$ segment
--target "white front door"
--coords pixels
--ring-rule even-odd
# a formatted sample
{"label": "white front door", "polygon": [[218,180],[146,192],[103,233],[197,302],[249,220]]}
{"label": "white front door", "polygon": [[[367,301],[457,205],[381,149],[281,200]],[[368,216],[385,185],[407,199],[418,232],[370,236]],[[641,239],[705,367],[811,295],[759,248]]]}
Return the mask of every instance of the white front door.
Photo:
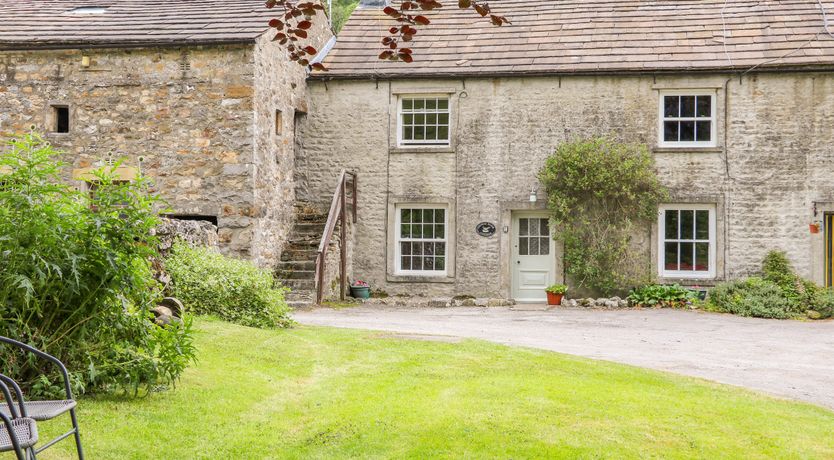
{"label": "white front door", "polygon": [[546,302],[545,288],[555,282],[555,243],[551,236],[547,215],[542,213],[513,213],[512,252],[511,264],[512,278],[512,294],[514,299],[519,302]]}

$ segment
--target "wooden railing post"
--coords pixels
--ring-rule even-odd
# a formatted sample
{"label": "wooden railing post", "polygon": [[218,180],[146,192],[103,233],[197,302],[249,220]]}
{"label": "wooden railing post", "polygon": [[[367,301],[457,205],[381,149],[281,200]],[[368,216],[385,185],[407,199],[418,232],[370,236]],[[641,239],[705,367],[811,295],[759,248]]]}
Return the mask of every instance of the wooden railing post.
{"label": "wooden railing post", "polygon": [[340,228],[340,258],[340,299],[344,302],[346,291],[346,274],[347,252],[346,229],[347,225],[346,212],[346,187],[347,175],[343,175],[342,178],[341,191],[340,198],[341,202],[340,219],[341,223]]}

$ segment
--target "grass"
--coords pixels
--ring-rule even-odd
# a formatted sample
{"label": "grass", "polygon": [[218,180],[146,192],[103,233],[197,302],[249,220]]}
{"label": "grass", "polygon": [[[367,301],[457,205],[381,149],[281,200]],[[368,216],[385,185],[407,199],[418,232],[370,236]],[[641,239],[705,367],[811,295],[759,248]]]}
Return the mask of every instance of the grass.
{"label": "grass", "polygon": [[[301,327],[293,330],[258,330],[205,319],[196,322],[200,363],[187,371],[177,389],[138,399],[87,398],[80,401],[80,421],[89,458],[111,459],[438,458],[834,458],[834,413],[815,406],[771,398],[740,389],[673,375],[541,351],[506,347],[478,341],[446,343],[411,340],[370,332]],[[71,443],[64,442],[40,455],[41,459],[71,458]],[[41,427],[42,437],[57,433],[56,421]]]}

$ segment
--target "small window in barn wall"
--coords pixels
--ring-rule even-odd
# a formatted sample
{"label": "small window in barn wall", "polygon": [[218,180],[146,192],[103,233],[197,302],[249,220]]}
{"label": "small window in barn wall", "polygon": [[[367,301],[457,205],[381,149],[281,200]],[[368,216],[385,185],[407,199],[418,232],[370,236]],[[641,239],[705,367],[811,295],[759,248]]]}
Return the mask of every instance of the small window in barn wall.
{"label": "small window in barn wall", "polygon": [[669,204],[660,206],[658,229],[658,237],[659,273],[661,277],[678,278],[713,278],[715,274],[716,246],[716,222],[714,205]]}
{"label": "small window in barn wall", "polygon": [[283,119],[281,110],[276,109],[275,112],[274,124],[275,128],[275,135],[277,136],[281,136],[283,132]]}
{"label": "small window in barn wall", "polygon": [[716,143],[716,98],[714,93],[687,92],[663,92],[660,96],[660,106],[659,147],[714,147]]}
{"label": "small window in barn wall", "polygon": [[54,105],[52,108],[52,132],[57,133],[69,133],[69,110],[68,106],[62,105]]}
{"label": "small window in barn wall", "polygon": [[448,96],[432,96],[405,96],[400,99],[398,118],[398,145],[403,146],[450,146],[450,101]]}

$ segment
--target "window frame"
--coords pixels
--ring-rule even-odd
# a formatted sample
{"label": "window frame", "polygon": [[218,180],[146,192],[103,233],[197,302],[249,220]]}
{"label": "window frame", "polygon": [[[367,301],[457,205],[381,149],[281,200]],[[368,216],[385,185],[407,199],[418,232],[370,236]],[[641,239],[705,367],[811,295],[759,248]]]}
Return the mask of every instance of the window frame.
{"label": "window frame", "polygon": [[[718,137],[717,128],[717,92],[713,90],[671,90],[659,91],[658,112],[658,147],[665,148],[712,148],[717,147],[717,141]],[[665,132],[665,121],[698,121],[698,117],[665,117],[665,96],[682,96],[711,97],[711,102],[710,127],[711,139],[707,141],[666,141],[664,136]],[[699,121],[706,121],[703,117]]]}
{"label": "window frame", "polygon": [[[658,252],[657,256],[658,272],[659,277],[664,278],[689,279],[712,279],[716,278],[717,254],[717,206],[713,204],[695,204],[669,203],[659,206],[657,234],[657,246]],[[667,240],[665,236],[665,218],[668,210],[687,211],[709,211],[709,236],[708,271],[700,271],[666,270],[665,265],[665,245],[666,241],[687,242],[703,242],[703,240],[697,240],[693,231],[693,239],[683,239]]]}
{"label": "window frame", "polygon": [[[449,148],[452,144],[452,97],[446,93],[415,93],[411,93],[407,94],[400,94],[397,99],[396,134],[397,148],[423,148],[427,149],[438,148]],[[447,112],[449,118],[447,125],[448,132],[445,140],[426,141],[404,140],[403,135],[404,126],[403,119],[404,115],[403,106],[404,101],[409,99],[444,99],[448,101]],[[444,112],[434,112],[439,114]]]}
{"label": "window frame", "polygon": [[[449,206],[441,203],[399,203],[394,206],[395,214],[394,242],[395,246],[394,251],[394,274],[398,276],[412,276],[432,278],[435,277],[447,277],[449,274],[449,267],[450,257],[449,252],[451,244],[450,237],[450,225]],[[402,226],[402,209],[440,209],[444,210],[444,222],[443,222],[445,233],[443,239],[424,239],[426,238],[417,239],[411,238],[403,239],[401,234]],[[444,257],[445,261],[443,270],[402,270],[402,259],[401,242],[407,241],[432,242],[443,242],[446,246]]]}

